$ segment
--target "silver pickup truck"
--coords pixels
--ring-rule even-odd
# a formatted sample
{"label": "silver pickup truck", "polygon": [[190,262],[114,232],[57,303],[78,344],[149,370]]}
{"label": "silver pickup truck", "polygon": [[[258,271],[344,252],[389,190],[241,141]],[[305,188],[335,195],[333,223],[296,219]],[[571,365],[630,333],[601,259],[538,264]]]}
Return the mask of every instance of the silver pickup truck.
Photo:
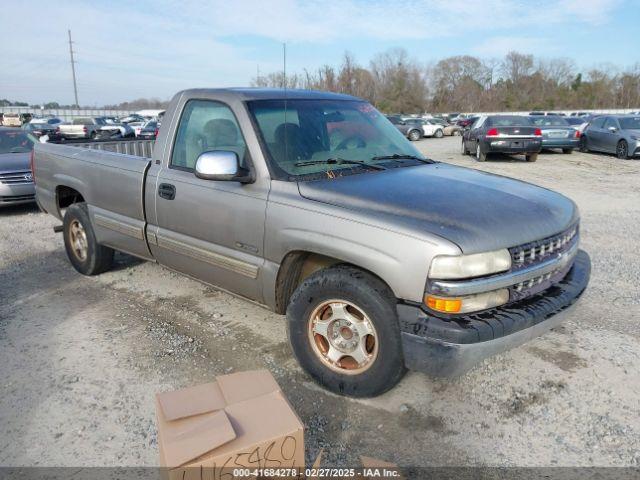
{"label": "silver pickup truck", "polygon": [[287,317],[289,341],[300,364],[314,379],[332,391],[351,396],[374,396],[395,386],[408,368],[442,376],[460,375],[483,358],[523,343],[560,323],[586,287],[590,274],[590,258],[579,247],[579,215],[575,203],[558,193],[523,182],[428,160],[380,113],[365,101],[346,95],[294,90],[252,89],[203,89],[182,91],[171,101],[150,158],[72,146],[36,144],[34,170],[39,207],[62,220],[64,243],[70,262],[81,274],[96,275],[109,269],[115,249],[156,263],[259,303]]}

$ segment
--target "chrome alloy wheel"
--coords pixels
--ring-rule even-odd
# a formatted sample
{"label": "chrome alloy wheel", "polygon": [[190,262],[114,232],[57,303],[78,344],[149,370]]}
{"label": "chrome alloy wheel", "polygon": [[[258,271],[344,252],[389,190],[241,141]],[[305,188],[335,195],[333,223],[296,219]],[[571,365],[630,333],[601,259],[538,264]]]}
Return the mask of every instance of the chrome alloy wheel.
{"label": "chrome alloy wheel", "polygon": [[84,262],[87,258],[88,254],[88,244],[85,229],[79,221],[74,219],[70,224],[69,229],[70,242],[74,254],[79,260]]}
{"label": "chrome alloy wheel", "polygon": [[362,310],[352,303],[342,300],[328,300],[316,307],[310,316],[308,323],[308,336],[311,347],[318,358],[328,367],[332,370],[342,374],[353,375],[359,374],[367,370],[374,362],[378,353],[378,338],[374,325]]}

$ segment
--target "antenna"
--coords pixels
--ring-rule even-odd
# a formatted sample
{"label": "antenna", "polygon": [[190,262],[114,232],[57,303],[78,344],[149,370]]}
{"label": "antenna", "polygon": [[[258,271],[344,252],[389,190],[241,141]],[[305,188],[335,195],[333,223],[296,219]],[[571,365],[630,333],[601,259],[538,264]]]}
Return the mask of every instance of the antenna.
{"label": "antenna", "polygon": [[72,46],[71,32],[69,28],[68,33],[69,48],[70,54],[70,58],[73,80],[74,94],[76,107],[79,108],[77,89],[75,66],[74,54]]}
{"label": "antenna", "polygon": [[283,87],[286,92],[287,85],[286,66],[286,42],[282,44],[283,46]]}

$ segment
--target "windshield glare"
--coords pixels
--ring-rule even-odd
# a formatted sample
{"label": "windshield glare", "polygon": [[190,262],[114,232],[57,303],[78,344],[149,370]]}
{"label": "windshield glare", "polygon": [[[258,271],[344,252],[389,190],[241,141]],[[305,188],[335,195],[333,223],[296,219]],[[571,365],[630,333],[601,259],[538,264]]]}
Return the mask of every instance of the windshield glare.
{"label": "windshield glare", "polygon": [[25,153],[30,152],[33,148],[34,141],[33,137],[21,131],[7,131],[3,132],[0,132],[0,154],[17,153]]}
{"label": "windshield glare", "polygon": [[366,166],[335,163],[329,164],[295,165],[302,162],[320,162],[332,159],[359,161],[378,165],[385,162],[372,157],[392,155],[409,155],[424,158],[387,119],[371,105],[363,101],[323,100],[290,100],[283,100],[261,100],[248,102],[248,106],[262,137],[263,143],[267,150],[273,172],[280,179],[332,172],[338,176],[345,173],[367,170]]}
{"label": "windshield glare", "polygon": [[631,129],[640,130],[640,117],[626,117],[624,118],[619,118],[620,125],[623,130]]}

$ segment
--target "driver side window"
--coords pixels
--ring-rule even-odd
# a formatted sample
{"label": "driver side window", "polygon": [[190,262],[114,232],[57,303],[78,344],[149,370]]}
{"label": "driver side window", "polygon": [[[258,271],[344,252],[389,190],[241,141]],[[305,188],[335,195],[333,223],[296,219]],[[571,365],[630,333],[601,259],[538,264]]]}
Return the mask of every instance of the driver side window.
{"label": "driver side window", "polygon": [[229,107],[219,102],[206,100],[190,100],[185,106],[180,121],[171,157],[170,168],[193,171],[197,159],[202,152],[217,150],[234,151],[238,156],[241,166],[245,166],[246,145],[236,119]]}
{"label": "driver side window", "polygon": [[608,117],[605,122],[603,127],[604,129],[608,129],[611,127],[618,128],[618,125],[616,119],[611,117]]}

